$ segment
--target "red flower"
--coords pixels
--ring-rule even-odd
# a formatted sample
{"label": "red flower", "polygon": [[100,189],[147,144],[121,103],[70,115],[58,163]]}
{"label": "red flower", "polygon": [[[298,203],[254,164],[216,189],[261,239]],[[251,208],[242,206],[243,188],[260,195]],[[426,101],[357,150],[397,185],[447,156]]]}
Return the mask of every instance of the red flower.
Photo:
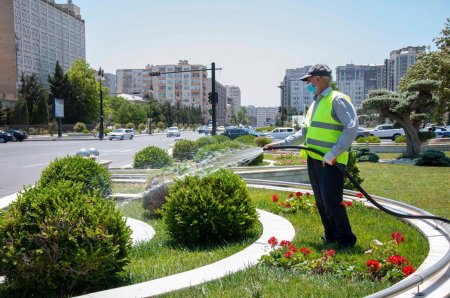
{"label": "red flower", "polygon": [[272,196],[272,200],[274,203],[278,202],[279,198],[278,198],[277,194],[275,194]]}
{"label": "red flower", "polygon": [[298,197],[302,196],[302,192],[298,191],[300,192],[296,192],[296,196]]}
{"label": "red flower", "polygon": [[294,196],[293,192],[292,194],[291,192],[289,195],[290,198]]}
{"label": "red flower", "polygon": [[280,206],[284,207],[286,205],[285,202],[281,202],[280,205]]}
{"label": "red flower", "polygon": [[414,272],[415,270],[413,266],[407,265],[409,266],[406,266],[402,269],[404,273],[405,277],[408,276]]}
{"label": "red flower", "polygon": [[309,249],[305,247],[301,247],[303,248],[300,248],[300,252],[304,255],[309,255],[311,253]]}
{"label": "red flower", "polygon": [[324,257],[333,257],[335,255],[335,251],[332,249],[328,250],[323,250],[322,252]]}
{"label": "red flower", "polygon": [[356,195],[358,198],[363,198],[363,194],[361,192],[357,192]]}
{"label": "red flower", "polygon": [[273,247],[277,245],[278,243],[278,241],[273,235],[270,239],[269,237],[268,243]]}
{"label": "red flower", "polygon": [[307,194],[305,195],[310,196],[310,193],[308,192],[305,193]]}
{"label": "red flower", "polygon": [[297,248],[296,250],[295,246],[291,245],[290,247],[289,245],[289,250],[293,252],[297,252]]}
{"label": "red flower", "polygon": [[285,253],[285,257],[288,259],[291,259],[292,255],[293,257],[294,252],[290,251],[289,251]]}
{"label": "red flower", "polygon": [[391,239],[396,241],[399,246],[400,244],[400,243],[405,241],[405,240],[404,236],[399,232],[398,231],[394,232],[391,236]]}
{"label": "red flower", "polygon": [[287,240],[283,240],[280,242],[280,246],[289,246],[287,247],[291,246],[291,242]]}
{"label": "red flower", "polygon": [[293,206],[289,203],[287,203],[286,206],[286,208],[291,208]]}
{"label": "red flower", "polygon": [[351,207],[352,205],[352,201],[346,201],[346,203],[347,207]]}
{"label": "red flower", "polygon": [[409,265],[409,262],[405,257],[397,255],[393,255],[388,257],[387,261],[393,264],[393,265],[397,265],[399,266],[403,264],[404,263],[408,265]]}
{"label": "red flower", "polygon": [[371,271],[377,271],[380,265],[378,261],[374,260],[368,260],[366,264],[366,265],[370,272]]}

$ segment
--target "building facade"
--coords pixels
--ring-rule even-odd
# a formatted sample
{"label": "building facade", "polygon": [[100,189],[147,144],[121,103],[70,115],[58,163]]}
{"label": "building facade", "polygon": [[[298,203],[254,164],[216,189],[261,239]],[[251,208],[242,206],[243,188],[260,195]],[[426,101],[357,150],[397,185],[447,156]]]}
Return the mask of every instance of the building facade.
{"label": "building facade", "polygon": [[241,106],[241,91],[239,87],[237,86],[231,85],[227,85],[226,88],[226,96],[229,102],[231,111],[231,115],[232,115],[238,112]]}
{"label": "building facade", "polygon": [[[220,83],[216,81],[216,91],[218,94],[218,101],[216,105],[216,125],[219,126],[224,126],[230,123],[228,121],[229,117],[228,115],[227,117],[227,90],[226,86],[225,86]],[[207,94],[212,91],[212,79],[207,78],[207,82],[206,89]],[[212,118],[208,111],[207,119],[208,121],[212,119]],[[212,107],[213,106],[208,103],[207,110],[211,109]]]}
{"label": "building facade", "polygon": [[0,63],[1,67],[0,76],[0,100],[8,105],[17,101],[17,92],[20,82],[20,75],[37,74],[44,87],[48,87],[48,75],[53,74],[57,60],[65,71],[69,69],[73,61],[80,59],[85,59],[85,22],[81,19],[80,8],[70,1],[66,4],[56,4],[54,0],[0,0]]}
{"label": "building facade", "polygon": [[246,107],[247,113],[252,123],[250,124],[254,127],[262,127],[267,126],[274,125],[276,121],[276,116],[278,112],[278,108],[276,107],[256,107],[251,105]]}
{"label": "building facade", "polygon": [[143,82],[143,77],[144,69],[117,69],[116,72],[116,85],[115,94],[121,94],[123,93],[128,94],[136,94],[142,96],[144,91]]}
{"label": "building facade", "polygon": [[412,65],[416,63],[418,55],[426,52],[426,46],[421,46],[415,47],[410,46],[396,50],[390,51],[390,59],[393,60],[393,91],[398,91],[398,85],[401,78],[405,75],[407,71]]}
{"label": "building facade", "polygon": [[305,82],[301,81],[299,78],[306,74],[310,66],[305,66],[301,68],[290,69],[286,69],[285,77],[279,87],[281,88],[281,107],[284,109],[291,107],[296,109],[299,114],[305,114],[305,112],[312,102],[313,98],[312,94],[306,90],[306,86]]}

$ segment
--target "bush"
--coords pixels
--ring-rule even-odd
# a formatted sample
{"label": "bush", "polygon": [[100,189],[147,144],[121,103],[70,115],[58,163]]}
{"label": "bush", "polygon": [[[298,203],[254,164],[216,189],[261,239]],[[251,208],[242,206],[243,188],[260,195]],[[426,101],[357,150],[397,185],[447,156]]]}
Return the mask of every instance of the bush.
{"label": "bush", "polygon": [[209,157],[213,157],[217,155],[225,152],[230,150],[231,149],[238,149],[242,147],[240,143],[233,141],[227,140],[229,141],[227,141],[223,143],[215,143],[209,144],[204,146],[199,149],[194,157],[194,161],[199,162]]}
{"label": "bush", "polygon": [[379,137],[375,136],[370,136],[366,137],[361,137],[356,140],[357,143],[380,143],[381,141]]}
{"label": "bush", "polygon": [[379,158],[379,156],[375,153],[371,152],[369,148],[365,147],[355,147],[351,149],[356,153],[356,161],[359,162],[365,162],[367,161],[372,162],[378,162]]}
{"label": "bush", "polygon": [[444,153],[440,151],[433,149],[429,149],[419,156],[419,158],[416,163],[416,165],[421,166],[431,166],[446,167],[450,166],[450,158],[446,157]]}
{"label": "bush", "polygon": [[207,136],[203,137],[202,137],[196,140],[197,146],[199,148],[201,148],[205,146],[210,144],[217,143],[216,139],[215,139],[211,137],[205,137]]}
{"label": "bush", "polygon": [[259,147],[264,147],[266,145],[271,143],[272,142],[270,138],[264,137],[257,137],[252,141]]}
{"label": "bush", "polygon": [[81,122],[77,122],[73,127],[74,132],[82,132],[87,129],[86,125],[85,124]]}
{"label": "bush", "polygon": [[141,132],[145,130],[146,129],[146,125],[144,123],[140,123],[138,126],[138,130]]}
{"label": "bush", "polygon": [[119,123],[115,123],[114,126],[115,129],[121,128],[122,126],[123,125]]}
{"label": "bush", "polygon": [[134,168],[161,168],[172,164],[173,160],[167,153],[167,152],[160,148],[155,146],[148,146],[142,150],[137,152],[134,157]]}
{"label": "bush", "polygon": [[[349,157],[347,166],[347,170],[352,177],[360,184],[363,182],[363,178],[360,176],[360,172],[359,168],[357,164],[356,153],[352,148],[349,152]],[[344,179],[344,189],[354,190],[358,190],[346,176]]]}
{"label": "bush", "polygon": [[245,235],[248,230],[256,223],[257,218],[256,209],[251,203],[249,192],[244,181],[236,174],[223,169],[203,178],[196,176],[189,176],[182,180],[177,180],[170,188],[170,192],[162,212],[164,222],[167,227],[169,235],[177,242],[196,245],[218,243],[235,240]]}
{"label": "bush", "polygon": [[197,152],[198,149],[197,144],[195,141],[187,140],[180,140],[175,143],[175,144],[173,148],[173,158],[180,160],[192,160]]}
{"label": "bush", "polygon": [[250,145],[254,146],[256,144],[252,141],[256,138],[254,136],[250,135],[244,135],[239,137],[238,137],[234,140],[237,142],[244,143],[242,144]]}
{"label": "bush", "polygon": [[406,136],[404,135],[400,135],[396,137],[394,142],[397,143],[406,143]]}
{"label": "bush", "polygon": [[135,129],[135,124],[130,122],[126,124],[126,128],[131,129]]}
{"label": "bush", "polygon": [[98,192],[86,193],[83,184],[70,181],[59,181],[55,184],[45,186],[38,184],[33,188],[27,188],[0,218],[0,246],[2,250],[2,258],[0,258],[0,275],[6,276],[6,282],[24,293],[23,297],[35,295],[45,297],[55,296],[62,297],[85,293],[108,286],[116,280],[118,274],[128,262],[128,256],[131,246],[131,232],[119,212],[115,210],[114,201],[102,199]]}
{"label": "bush", "polygon": [[91,132],[87,129],[85,129],[81,132],[85,134],[87,134]]}
{"label": "bush", "polygon": [[79,182],[83,184],[83,190],[87,193],[91,192],[95,190],[99,191],[101,196],[106,197],[110,195],[111,191],[111,175],[107,169],[97,163],[92,159],[79,156],[69,156],[62,158],[58,158],[54,161],[42,171],[39,182],[43,187],[61,180],[66,180],[74,182]]}
{"label": "bush", "polygon": [[264,162],[264,154],[262,153],[259,155],[248,164],[250,166],[255,166],[262,165]]}
{"label": "bush", "polygon": [[432,139],[436,137],[436,135],[434,131],[427,131],[425,132],[419,131],[418,135],[420,140],[423,142],[428,141],[426,140]]}
{"label": "bush", "polygon": [[229,138],[223,135],[216,135],[212,136],[212,138],[213,139],[218,143],[220,143],[218,144],[222,143],[226,142],[230,140]]}

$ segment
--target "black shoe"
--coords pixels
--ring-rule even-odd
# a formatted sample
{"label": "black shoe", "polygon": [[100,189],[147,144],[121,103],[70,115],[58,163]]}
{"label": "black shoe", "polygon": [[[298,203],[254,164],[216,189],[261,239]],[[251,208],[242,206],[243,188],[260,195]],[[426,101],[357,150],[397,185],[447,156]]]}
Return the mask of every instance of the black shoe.
{"label": "black shoe", "polygon": [[325,235],[321,237],[322,241],[327,244],[329,243],[333,243],[337,241],[333,239],[327,239],[327,237]]}
{"label": "black shoe", "polygon": [[352,248],[356,245],[353,243],[338,243],[338,249],[342,251],[343,250],[347,250]]}

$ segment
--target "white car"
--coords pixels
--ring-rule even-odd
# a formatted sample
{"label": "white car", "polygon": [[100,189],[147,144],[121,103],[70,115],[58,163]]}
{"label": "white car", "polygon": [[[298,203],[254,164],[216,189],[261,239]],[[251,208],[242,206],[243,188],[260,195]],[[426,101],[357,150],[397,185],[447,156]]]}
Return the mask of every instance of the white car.
{"label": "white car", "polygon": [[393,126],[395,125],[389,124],[384,124],[378,126],[374,129],[370,131],[371,135],[376,136],[380,138],[385,138],[392,139],[394,142],[397,137],[401,135],[405,135],[403,128],[397,128]]}
{"label": "white car", "polygon": [[178,127],[169,127],[167,131],[167,137],[180,137],[180,131]]}
{"label": "white car", "polygon": [[134,136],[134,131],[133,129],[129,129],[119,128],[120,129],[116,129],[110,133],[108,135],[109,140],[117,139],[120,140],[128,139],[132,140]]}
{"label": "white car", "polygon": [[295,133],[296,132],[294,128],[288,127],[280,127],[272,130],[267,136],[272,138],[275,139],[283,139]]}

